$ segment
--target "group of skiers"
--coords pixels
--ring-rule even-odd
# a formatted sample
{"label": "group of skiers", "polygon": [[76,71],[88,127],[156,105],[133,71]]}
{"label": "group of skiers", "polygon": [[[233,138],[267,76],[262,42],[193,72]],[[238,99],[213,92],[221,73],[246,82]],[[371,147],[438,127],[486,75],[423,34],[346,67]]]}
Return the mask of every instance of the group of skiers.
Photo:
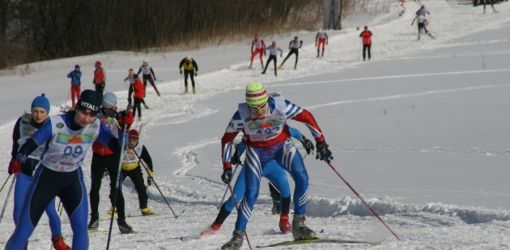
{"label": "group of skiers", "polygon": [[[138,143],[140,131],[129,129],[133,121],[133,112],[129,110],[117,111],[117,97],[109,91],[103,95],[94,90],[87,89],[81,93],[73,109],[60,115],[48,116],[50,109],[50,102],[44,94],[38,96],[32,101],[30,113],[23,114],[17,121],[13,130],[13,143],[10,163],[8,169],[9,177],[13,175],[16,180],[14,194],[14,220],[16,227],[4,249],[12,250],[26,249],[28,240],[45,210],[49,218],[52,236],[51,240],[54,248],[58,250],[71,249],[64,241],[62,235],[60,218],[55,205],[55,197],[59,197],[61,205],[68,215],[73,233],[72,249],[88,249],[88,229],[97,229],[99,216],[98,209],[100,185],[106,170],[110,177],[110,197],[112,206],[116,208],[118,217],[117,222],[121,233],[132,233],[132,228],[125,222],[124,201],[122,195],[121,183],[127,177],[131,178],[138,193],[140,210],[143,215],[150,215],[154,213],[147,206],[147,193],[141,169],[141,164],[147,171],[149,186],[153,175],[152,161],[146,147]],[[90,195],[91,219],[87,229],[88,206],[87,194],[82,171],[83,158],[91,147],[93,151]],[[120,176],[120,184],[116,183]],[[119,176],[119,165],[121,172]]]}

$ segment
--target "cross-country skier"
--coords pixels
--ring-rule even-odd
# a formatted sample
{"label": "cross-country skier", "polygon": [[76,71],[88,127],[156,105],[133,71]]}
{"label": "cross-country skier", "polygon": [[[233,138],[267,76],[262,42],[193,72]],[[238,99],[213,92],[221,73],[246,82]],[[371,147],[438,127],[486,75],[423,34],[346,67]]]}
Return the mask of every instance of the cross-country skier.
{"label": "cross-country skier", "polygon": [[[112,205],[114,202],[114,194],[116,187],[119,162],[119,155],[114,148],[107,144],[97,141],[92,145],[93,153],[91,167],[91,178],[90,197],[91,217],[88,225],[88,229],[94,230],[98,228],[99,224],[99,210],[98,212],[100,198],[99,193],[101,186],[102,179],[106,170],[110,178],[110,193],[109,197]],[[114,93],[108,92],[103,95],[101,112],[98,113],[98,117],[102,126],[107,126],[114,136],[118,138],[120,126],[124,125],[128,127],[133,123],[133,115],[130,111],[117,112],[117,99]],[[128,233],[132,232],[132,228],[125,222],[125,210],[122,189],[119,189],[115,206],[118,217],[118,226],[121,233]]]}
{"label": "cross-country skier", "polygon": [[184,79],[185,89],[184,94],[188,93],[188,76],[190,77],[192,84],[192,88],[193,94],[196,94],[196,92],[194,76],[196,77],[198,73],[198,66],[195,60],[191,56],[187,56],[180,61],[179,66],[179,71],[182,76],[183,72],[184,69]]}
{"label": "cross-country skier", "polygon": [[19,222],[6,245],[5,250],[19,250],[24,248],[35,227],[44,211],[55,197],[59,197],[69,218],[73,234],[72,250],[87,250],[89,246],[89,241],[87,229],[87,215],[88,211],[86,190],[81,167],[82,162],[88,150],[96,139],[105,144],[110,145],[120,151],[120,145],[109,129],[100,123],[96,116],[99,111],[103,96],[92,90],[85,90],[81,94],[75,110],[59,115],[50,117],[48,121],[33,134],[21,147],[16,154],[16,158],[12,164],[19,167],[26,163],[32,153],[40,146],[45,146],[40,165],[35,171],[33,182],[27,193]]}
{"label": "cross-country skier", "polygon": [[156,92],[159,97],[160,95],[160,93],[155,84],[154,81],[156,81],[156,77],[152,67],[150,66],[147,60],[144,60],[142,64],[139,69],[139,71],[135,74],[140,75],[141,72],[142,74],[143,82],[145,87],[147,86],[147,82],[148,80]]}
{"label": "cross-country skier", "polygon": [[[153,178],[153,166],[151,157],[145,145],[139,145],[139,134],[137,130],[131,129],[128,134],[128,142],[127,147],[122,157],[122,161],[121,165],[122,169],[122,181],[128,176],[132,181],[138,194],[139,205],[142,215],[154,215],[153,211],[147,206],[148,201],[147,188],[144,183],[144,182],[141,164],[145,164],[148,176]],[[147,184],[151,186],[151,179],[147,178]]]}
{"label": "cross-country skier", "polygon": [[264,62],[263,57],[265,53],[266,45],[264,41],[260,38],[258,34],[255,34],[254,40],[252,41],[251,46],[250,52],[251,52],[249,69],[250,68],[251,70],[253,62],[253,61],[256,55],[259,54],[261,66],[261,68],[264,68]]}
{"label": "cross-country skier", "polygon": [[280,53],[280,57],[284,56],[283,55],[283,52],[281,48],[276,46],[276,41],[272,41],[272,42],[271,46],[267,47],[265,50],[265,51],[269,50],[269,57],[267,61],[263,71],[261,74],[265,74],[268,67],[271,61],[275,62],[274,63],[274,73],[276,77],[277,75],[277,60],[278,50]]}
{"label": "cross-country skier", "polygon": [[[133,69],[131,67],[128,71],[128,75],[124,80],[128,85],[129,83],[128,94],[128,104],[133,105],[132,98],[134,91],[135,78],[134,77],[135,74]],[[149,109],[149,108],[146,104],[144,99],[143,98],[141,103],[144,105],[145,109]]]}
{"label": "cross-country skier", "polygon": [[298,69],[297,68],[298,58],[299,54],[299,50],[302,46],[303,42],[302,40],[298,40],[298,38],[299,37],[295,36],[294,39],[289,42],[289,50],[290,50],[288,54],[281,64],[280,63],[279,69],[281,69],[286,60],[293,54],[295,54],[296,58],[295,59],[294,70]]}
{"label": "cross-country skier", "polygon": [[74,109],[75,105],[75,101],[78,99],[81,92],[80,90],[81,80],[81,76],[82,74],[80,70],[80,65],[76,64],[73,71],[72,71],[67,74],[67,78],[71,78],[71,87],[70,92],[71,90],[72,109]]}
{"label": "cross-country skier", "polygon": [[106,79],[106,74],[103,68],[102,69],[102,64],[99,60],[95,62],[95,68],[93,80],[93,83],[95,86],[96,93],[97,92],[102,95],[104,91],[105,87]]}
{"label": "cross-country skier", "polygon": [[[33,181],[32,175],[36,167],[41,159],[41,155],[44,150],[44,146],[38,147],[21,166],[15,163],[16,154],[22,144],[44,124],[47,120],[50,109],[50,103],[43,93],[41,96],[37,96],[32,102],[31,107],[31,113],[25,113],[16,121],[12,136],[13,140],[13,144],[11,154],[11,162],[9,166],[9,174],[16,174],[16,181],[14,193],[14,206],[13,213],[15,225],[19,225],[21,219],[21,215],[27,192]],[[71,248],[63,241],[61,229],[61,220],[55,208],[55,203],[53,198],[45,210],[49,219],[49,223],[52,237],[51,240],[55,249],[60,250],[67,250]]]}
{"label": "cross-country skier", "polygon": [[246,146],[245,171],[246,191],[240,206],[240,212],[237,218],[232,239],[221,247],[224,249],[239,249],[242,245],[246,227],[252,212],[253,207],[258,195],[261,176],[268,162],[274,160],[289,171],[295,182],[294,199],[294,207],[295,211],[292,224],[292,234],[295,239],[311,239],[317,237],[316,233],[305,225],[305,212],[308,196],[308,176],[301,156],[292,142],[286,121],[290,119],[304,123],[311,131],[316,141],[317,157],[328,162],[333,158],[320,128],[311,113],[278,95],[268,96],[264,86],[256,82],[246,85],[246,102],[238,105],[238,109],[230,121],[222,138],[222,153],[223,169],[222,180],[226,182],[230,181],[232,176],[232,167],[231,160],[225,152],[230,148],[234,139],[239,132],[243,132]]}
{"label": "cross-country skier", "polygon": [[136,114],[138,110],[138,121],[141,121],[142,112],[141,109],[141,103],[144,103],[145,91],[146,89],[142,82],[137,74],[133,74],[135,75],[133,76],[135,81],[133,85],[134,93],[133,115],[137,115]]}
{"label": "cross-country skier", "polygon": [[[271,195],[275,203],[274,196],[278,196],[278,210],[281,211],[279,224],[280,230],[283,234],[291,232],[291,226],[288,221],[288,216],[290,208],[290,190],[286,176],[282,167],[274,161],[270,161],[265,167],[262,176],[266,177],[270,181],[269,185],[271,189]],[[235,196],[231,196],[222,206],[213,224],[203,231],[202,230],[201,235],[209,235],[218,233],[222,224],[229,215],[235,206],[239,204],[245,193],[246,187],[245,176],[246,168],[243,167],[239,174],[233,189]],[[299,140],[305,147],[310,146],[313,148],[313,144],[307,139],[296,129],[289,127],[289,129],[291,136]],[[240,156],[245,152],[245,145],[242,141],[237,147],[231,158],[231,163],[235,165],[240,164]],[[311,152],[312,149],[307,148],[307,152]],[[224,152],[230,154],[229,149]],[[274,184],[277,187],[273,187]]]}
{"label": "cross-country skier", "polygon": [[414,25],[414,22],[417,21],[418,34],[418,38],[416,39],[420,40],[421,39],[421,35],[423,32],[428,35],[432,38],[434,39],[434,36],[429,32],[427,28],[428,24],[428,20],[426,16],[427,15],[417,15],[413,20],[411,24],[412,25]]}
{"label": "cross-country skier", "polygon": [[372,33],[368,28],[368,26],[364,26],[364,30],[360,33],[359,37],[363,38],[362,39],[363,50],[362,53],[363,57],[363,61],[367,60],[366,59],[366,52],[368,52],[368,60],[372,59],[371,58],[371,50],[372,40],[371,38],[373,34]]}
{"label": "cross-country skier", "polygon": [[317,32],[315,40],[315,45],[317,48],[317,56],[318,58],[320,54],[319,53],[322,46],[322,53],[320,57],[323,57],[324,55],[325,45],[328,45],[328,34],[321,29]]}

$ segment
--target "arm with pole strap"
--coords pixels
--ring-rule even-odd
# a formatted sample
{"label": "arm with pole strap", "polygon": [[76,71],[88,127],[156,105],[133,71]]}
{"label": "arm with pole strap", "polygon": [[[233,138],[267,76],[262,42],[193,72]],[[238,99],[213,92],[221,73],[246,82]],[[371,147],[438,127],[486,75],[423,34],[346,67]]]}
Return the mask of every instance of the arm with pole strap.
{"label": "arm with pole strap", "polygon": [[145,161],[142,160],[136,151],[133,151],[139,160],[144,169],[147,171],[148,175],[148,176],[157,189],[167,205],[173,214],[175,218],[179,218],[178,217],[174,211],[166,198],[163,194],[159,186],[151,175],[152,171],[148,168],[145,162]]}

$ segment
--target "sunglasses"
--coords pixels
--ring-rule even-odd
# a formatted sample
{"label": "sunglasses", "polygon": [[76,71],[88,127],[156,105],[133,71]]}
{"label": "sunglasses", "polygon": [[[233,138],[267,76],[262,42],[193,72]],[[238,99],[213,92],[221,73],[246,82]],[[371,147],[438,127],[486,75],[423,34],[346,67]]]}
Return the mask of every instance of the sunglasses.
{"label": "sunglasses", "polygon": [[262,104],[256,105],[249,105],[250,108],[254,108],[260,111],[261,110],[262,110],[266,107],[267,103],[267,102]]}
{"label": "sunglasses", "polygon": [[97,112],[90,111],[78,109],[78,113],[79,112],[83,115],[84,115],[88,116],[93,117],[97,116]]}

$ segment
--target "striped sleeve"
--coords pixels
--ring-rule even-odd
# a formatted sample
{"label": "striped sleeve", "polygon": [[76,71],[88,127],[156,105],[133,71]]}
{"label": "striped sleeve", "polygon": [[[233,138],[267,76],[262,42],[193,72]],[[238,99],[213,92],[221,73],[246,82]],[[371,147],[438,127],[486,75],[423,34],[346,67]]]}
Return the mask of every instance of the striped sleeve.
{"label": "striped sleeve", "polygon": [[232,118],[229,123],[226,129],[221,141],[221,145],[222,163],[224,168],[230,168],[232,164],[231,163],[231,159],[235,149],[233,141],[239,132],[241,132],[244,126],[240,115],[238,110]]}
{"label": "striped sleeve", "polygon": [[287,118],[287,119],[291,119],[304,123],[309,129],[311,133],[317,142],[321,142],[325,140],[324,136],[319,126],[314,117],[309,111],[298,106],[292,103],[287,100],[285,100],[286,104],[286,108],[285,110]]}

